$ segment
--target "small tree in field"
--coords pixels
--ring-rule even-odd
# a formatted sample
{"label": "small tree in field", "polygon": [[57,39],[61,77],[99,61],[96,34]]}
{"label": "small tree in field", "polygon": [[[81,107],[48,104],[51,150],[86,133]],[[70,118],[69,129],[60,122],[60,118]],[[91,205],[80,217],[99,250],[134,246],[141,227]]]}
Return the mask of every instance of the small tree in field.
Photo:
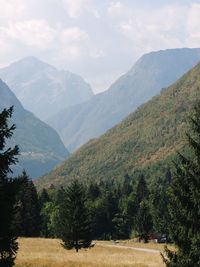
{"label": "small tree in field", "polygon": [[87,248],[91,246],[91,222],[89,212],[86,206],[86,194],[83,188],[82,183],[81,185],[76,179],[64,192],[63,196],[62,203],[60,203],[59,214],[59,232],[63,242],[63,246],[67,249],[71,249],[75,248],[77,253],[80,248]]}
{"label": "small tree in field", "polygon": [[171,237],[178,249],[174,252],[166,249],[167,258],[163,257],[167,267],[196,267],[200,266],[200,103],[194,108],[194,113],[191,118],[191,131],[188,135],[188,141],[192,157],[186,157],[183,155],[179,154],[179,160],[175,165],[175,173],[169,193],[169,211],[170,215],[169,226]]}
{"label": "small tree in field", "polygon": [[18,147],[16,146],[12,149],[6,147],[6,139],[11,137],[15,128],[15,125],[9,126],[8,123],[8,119],[12,116],[13,108],[11,108],[3,110],[0,114],[0,267],[9,267],[14,265],[14,261],[15,257],[18,247],[15,234],[13,220],[14,222],[15,210],[15,198],[17,191],[17,180],[10,179],[9,175],[11,172],[10,165],[15,164],[17,160],[16,157],[18,154]]}

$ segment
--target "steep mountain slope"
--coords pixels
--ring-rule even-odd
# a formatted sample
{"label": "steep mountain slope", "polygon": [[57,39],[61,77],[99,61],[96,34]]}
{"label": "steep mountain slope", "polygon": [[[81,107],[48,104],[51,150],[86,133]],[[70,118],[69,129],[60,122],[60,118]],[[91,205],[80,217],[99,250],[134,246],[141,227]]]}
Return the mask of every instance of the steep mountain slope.
{"label": "steep mountain slope", "polygon": [[174,82],[197,63],[200,59],[200,49],[173,49],[169,50],[154,52],[144,55],[134,66],[129,72],[120,78],[111,86],[109,90],[103,93],[96,95],[90,100],[85,103],[69,108],[61,112],[56,116],[48,121],[49,124],[57,130],[67,148],[71,151],[75,150],[90,139],[98,136],[113,126],[118,123],[130,113],[134,111],[138,106],[150,99],[160,91],[163,87],[167,87]]}
{"label": "steep mountain slope", "polygon": [[21,102],[25,108],[31,111],[36,115],[43,120],[45,120],[49,117],[57,113],[62,109],[85,101],[92,97],[93,93],[89,85],[79,76],[66,71],[59,71],[54,67],[41,61],[34,57],[28,57],[14,63],[7,67],[0,70],[0,78],[5,81]]}
{"label": "steep mountain slope", "polygon": [[0,80],[0,108],[1,112],[4,108],[7,108],[14,105],[14,113],[11,122],[16,124],[16,129],[12,138],[9,145],[19,145],[21,157],[19,163],[13,170],[18,173],[25,169],[29,175],[33,178],[40,176],[49,171],[56,165],[66,158],[69,154],[59,137],[55,130],[37,118],[30,112],[24,109],[20,102],[18,100],[5,83]]}
{"label": "steep mountain slope", "polygon": [[47,187],[51,184],[60,185],[66,185],[73,177],[78,177],[83,180],[94,180],[119,178],[126,173],[133,173],[135,168],[145,168],[155,163],[159,164],[164,161],[169,157],[174,155],[176,150],[183,148],[185,143],[185,132],[187,125],[187,116],[196,100],[200,100],[200,63],[186,74],[173,85],[167,89],[163,90],[159,95],[155,97],[147,103],[138,108],[135,112],[131,114],[121,123],[114,127],[98,139],[92,140],[85,145],[76,152],[66,161],[56,168],[50,173],[37,181],[38,187]]}

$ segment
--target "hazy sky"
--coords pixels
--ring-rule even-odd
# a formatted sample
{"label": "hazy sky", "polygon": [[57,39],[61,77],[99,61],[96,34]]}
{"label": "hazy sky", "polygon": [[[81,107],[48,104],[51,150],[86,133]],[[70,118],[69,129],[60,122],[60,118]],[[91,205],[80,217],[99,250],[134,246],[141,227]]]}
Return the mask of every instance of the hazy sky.
{"label": "hazy sky", "polygon": [[95,92],[104,90],[118,77],[129,69],[142,54],[154,50],[179,47],[200,47],[200,0],[123,0],[119,1],[101,0],[0,0],[0,66],[4,66],[14,61],[26,56],[36,56],[43,60],[52,64],[59,68],[63,68],[82,75],[92,86]]}

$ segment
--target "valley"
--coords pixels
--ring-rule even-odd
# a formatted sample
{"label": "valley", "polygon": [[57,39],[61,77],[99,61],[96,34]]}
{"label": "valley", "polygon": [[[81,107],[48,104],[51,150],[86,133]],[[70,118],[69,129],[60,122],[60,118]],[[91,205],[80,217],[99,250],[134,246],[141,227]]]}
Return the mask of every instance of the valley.
{"label": "valley", "polygon": [[157,1],[103,0],[72,0],[52,1],[0,0],[1,5],[0,20],[0,267],[200,267],[200,31],[200,4],[198,0]]}

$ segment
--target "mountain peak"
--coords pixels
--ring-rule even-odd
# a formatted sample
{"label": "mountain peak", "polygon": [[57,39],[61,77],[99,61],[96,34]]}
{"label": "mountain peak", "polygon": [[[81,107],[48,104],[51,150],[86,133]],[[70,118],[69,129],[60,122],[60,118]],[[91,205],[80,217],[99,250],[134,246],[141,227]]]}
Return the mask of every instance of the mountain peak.
{"label": "mountain peak", "polygon": [[12,63],[4,69],[16,69],[16,68],[21,72],[22,70],[27,72],[28,71],[33,71],[38,72],[42,70],[43,69],[47,69],[56,71],[56,68],[49,64],[41,60],[34,56],[28,56]]}
{"label": "mountain peak", "polygon": [[14,92],[25,108],[31,111],[36,115],[43,120],[46,120],[57,113],[61,110],[70,106],[81,103],[90,99],[93,95],[90,85],[83,80],[79,75],[73,74],[67,71],[61,71],[33,56],[29,56],[11,64],[8,67],[0,69],[0,76]]}

